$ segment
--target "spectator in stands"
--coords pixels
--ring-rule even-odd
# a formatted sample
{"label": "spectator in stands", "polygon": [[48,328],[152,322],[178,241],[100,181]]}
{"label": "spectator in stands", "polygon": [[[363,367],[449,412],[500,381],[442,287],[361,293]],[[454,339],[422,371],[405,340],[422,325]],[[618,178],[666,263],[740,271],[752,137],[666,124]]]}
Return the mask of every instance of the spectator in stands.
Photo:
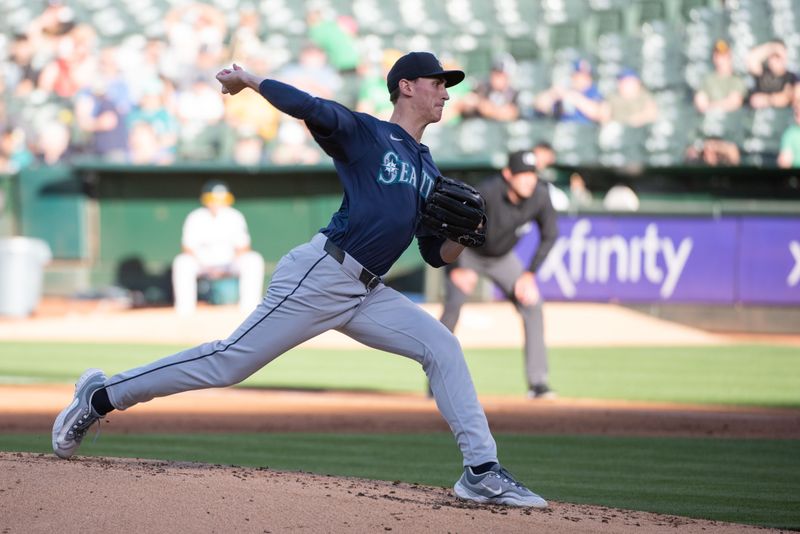
{"label": "spectator in stands", "polygon": [[[136,76],[143,80],[147,80],[162,79],[170,69],[162,67],[168,63],[167,45],[165,41],[155,38],[150,38],[145,42],[135,69]],[[167,63],[163,63],[166,58]]]}
{"label": "spectator in stands", "polygon": [[164,165],[172,163],[175,158],[175,152],[168,147],[163,146],[153,124],[145,121],[133,122],[129,130],[129,162],[136,165]]}
{"label": "spectator in stands", "polygon": [[264,156],[265,144],[263,138],[254,131],[239,131],[235,139],[231,152],[231,158],[236,164],[246,166],[256,166],[264,163]]}
{"label": "spectator in stands", "polygon": [[198,72],[197,63],[198,56],[204,53],[213,55],[222,53],[227,32],[227,24],[225,15],[218,7],[202,2],[190,2],[184,4],[180,4],[173,8],[166,14],[164,22],[166,28],[169,56],[170,72],[179,79],[189,78],[200,75],[213,77],[213,73],[207,72]]}
{"label": "spectator in stands", "polygon": [[617,75],[617,88],[615,92],[608,96],[606,100],[600,104],[599,117],[601,122],[617,122],[633,128],[638,128],[654,122],[658,117],[658,106],[652,95],[644,86],[635,70],[626,67]]}
{"label": "spectator in stands", "polygon": [[342,81],[337,71],[329,65],[325,52],[313,43],[307,43],[301,51],[297,62],[289,64],[282,69],[278,77],[286,83],[292,85],[317,97],[329,99],[335,98],[342,85]]}
{"label": "spectator in stands", "polygon": [[[249,136],[254,131],[262,140],[262,145],[271,143],[276,137],[280,121],[281,114],[258,93],[254,91],[244,91],[235,98],[224,96],[225,121],[229,127],[224,130],[224,135],[235,135],[231,146],[236,145],[240,137]],[[262,58],[267,54],[260,47],[257,54],[243,56],[243,64],[248,65],[250,69],[260,72],[269,72],[269,66]],[[233,154],[229,153],[228,157],[233,158]]]}
{"label": "spectator in stands", "polygon": [[249,311],[257,305],[263,294],[264,261],[262,256],[251,249],[251,240],[246,221],[242,213],[233,207],[234,198],[226,183],[214,180],[206,183],[203,187],[201,197],[202,207],[198,207],[189,214],[184,222],[181,241],[182,251],[173,261],[172,274],[175,311],[182,316],[195,312],[197,300],[197,277],[213,279],[235,276],[239,277],[239,302],[241,311]]}
{"label": "spectator in stands", "polygon": [[356,29],[352,20],[342,17],[336,18],[326,17],[320,9],[312,8],[307,13],[306,20],[309,40],[325,52],[333,68],[342,73],[355,73],[360,61],[360,54],[355,33]]}
{"label": "spectator in stands", "polygon": [[309,40],[323,50],[331,67],[337,72],[341,80],[336,96],[338,101],[350,109],[357,104],[359,93],[359,79],[358,70],[361,60],[361,55],[357,37],[358,26],[356,20],[349,16],[328,16],[320,9],[313,7],[307,11],[306,21]]}
{"label": "spectator in stands", "polygon": [[593,69],[588,60],[580,59],[573,62],[570,80],[568,88],[556,85],[538,95],[534,102],[535,109],[539,112],[562,121],[573,121],[581,123],[598,122],[601,117],[603,97],[593,79]]}
{"label": "spectator in stands", "polygon": [[80,90],[88,87],[96,76],[97,68],[97,57],[96,53],[97,39],[96,31],[87,24],[79,24],[68,33],[60,37],[55,54],[49,62],[42,68],[38,82],[38,87],[47,93],[63,98],[74,98]]}
{"label": "spectator in stands", "polygon": [[128,135],[125,117],[116,106],[114,102],[107,93],[106,81],[101,78],[96,78],[90,90],[80,92],[75,103],[75,114],[78,126],[82,132],[89,136],[89,152],[107,161],[122,162],[126,161],[128,149]]}
{"label": "spectator in stands", "polygon": [[38,141],[36,145],[36,153],[37,159],[42,165],[51,166],[66,163],[68,163],[75,154],[75,151],[71,143],[71,133],[68,127],[64,123],[57,120],[53,120],[44,124],[38,131]]}
{"label": "spectator in stands", "polygon": [[513,67],[513,61],[509,58],[500,58],[493,63],[488,79],[479,83],[475,89],[461,100],[460,109],[462,117],[467,118],[477,117],[497,121],[515,121],[519,116],[518,98],[519,93],[511,84],[511,75],[510,71]]}
{"label": "spectator in stands", "polygon": [[570,208],[575,209],[585,208],[592,205],[593,201],[592,193],[588,188],[584,178],[579,172],[573,172],[570,176],[569,181],[570,187],[570,191],[569,195],[570,199]]}
{"label": "spectator in stands", "polygon": [[249,4],[240,7],[238,14],[238,21],[232,31],[229,49],[231,62],[242,64],[246,64],[243,59],[246,56],[251,55],[253,51],[262,47],[260,36],[261,18],[255,5]]}
{"label": "spectator in stands", "polygon": [[787,51],[785,43],[780,40],[775,40],[754,47],[747,56],[747,69],[753,77],[754,86],[750,93],[748,101],[751,107],[757,109],[770,107],[785,108],[792,104],[794,93],[794,88],[797,78],[794,73],[787,71]]}
{"label": "spectator in stands", "polygon": [[27,28],[27,34],[30,38],[32,47],[41,58],[49,59],[57,56],[57,51],[62,42],[63,38],[75,28],[76,24],[75,11],[65,2],[51,1],[46,3],[43,11],[30,22]]}
{"label": "spectator in stands", "polygon": [[38,82],[39,72],[33,64],[34,50],[31,41],[26,34],[21,33],[14,35],[10,47],[8,61],[0,63],[5,87],[12,88],[14,97],[27,97],[36,87]]}
{"label": "spectator in stands", "polygon": [[31,165],[34,161],[34,156],[28,148],[25,133],[21,127],[7,126],[0,134],[0,173],[7,174],[15,173]]}
{"label": "spectator in stands", "polygon": [[795,102],[793,109],[795,123],[788,127],[782,134],[780,149],[777,162],[780,168],[793,168],[800,167],[800,102]]}
{"label": "spectator in stands", "polygon": [[537,175],[541,178],[549,182],[555,182],[555,173],[553,167],[557,160],[557,156],[555,150],[549,142],[545,141],[539,141],[532,148],[535,158]]}
{"label": "spectator in stands", "polygon": [[270,158],[273,163],[280,165],[312,165],[320,162],[322,154],[317,148],[304,122],[282,114],[277,136],[273,143]]}
{"label": "spectator in stands", "polygon": [[538,141],[532,149],[535,158],[536,172],[540,180],[547,183],[551,201],[554,208],[561,212],[586,206],[591,204],[591,195],[586,188],[582,177],[577,173],[573,173],[570,183],[570,192],[566,193],[555,184],[557,178],[554,166],[557,161],[557,155],[551,144],[545,141]]}
{"label": "spectator in stands", "polygon": [[380,61],[366,59],[359,67],[361,81],[357,98],[356,111],[367,113],[383,120],[388,120],[392,113],[394,108],[386,94],[386,76],[396,60],[404,54],[400,51],[395,49],[384,49],[381,54]]}
{"label": "spectator in stands", "polygon": [[188,157],[204,159],[213,159],[219,155],[214,152],[219,150],[218,128],[224,116],[225,110],[221,94],[210,83],[208,78],[197,76],[189,87],[178,91],[176,98],[177,110],[176,114],[180,124],[179,145],[179,152]]}
{"label": "spectator in stands", "polygon": [[92,78],[100,78],[104,83],[106,94],[120,114],[127,117],[133,109],[134,105],[134,100],[131,89],[128,82],[122,74],[119,63],[119,50],[114,47],[107,47],[100,50],[97,61],[97,69]]}
{"label": "spectator in stands", "polygon": [[698,139],[687,148],[685,156],[685,162],[692,164],[699,164],[711,166],[734,166],[739,165],[741,159],[739,147],[734,142],[717,137],[712,136],[702,139]]}
{"label": "spectator in stands", "polygon": [[723,40],[718,40],[715,44],[712,55],[714,70],[705,77],[700,88],[695,95],[694,103],[699,113],[704,113],[717,111],[727,113],[740,109],[743,105],[747,90],[745,81],[734,72],[732,55],[728,43]]}
{"label": "spectator in stands", "polygon": [[149,125],[158,145],[159,161],[164,162],[175,158],[179,128],[177,119],[164,104],[164,95],[166,91],[166,85],[162,80],[152,79],[142,83],[142,96],[137,107],[127,116],[128,126],[132,127],[135,123],[144,123]]}
{"label": "spectator in stands", "polygon": [[[439,124],[459,124],[463,118],[463,112],[465,107],[465,103],[473,93],[473,88],[471,80],[467,79],[458,84],[448,88],[449,101],[445,107]],[[463,70],[463,66],[451,56],[442,54],[441,58],[442,64],[446,70]]]}
{"label": "spectator in stands", "polygon": [[555,170],[552,166],[556,163],[556,153],[551,144],[545,141],[539,141],[531,150],[534,156],[535,171],[539,181],[546,184],[548,189],[552,206],[558,211],[564,211],[568,210],[570,204],[568,195],[555,185],[556,174]]}

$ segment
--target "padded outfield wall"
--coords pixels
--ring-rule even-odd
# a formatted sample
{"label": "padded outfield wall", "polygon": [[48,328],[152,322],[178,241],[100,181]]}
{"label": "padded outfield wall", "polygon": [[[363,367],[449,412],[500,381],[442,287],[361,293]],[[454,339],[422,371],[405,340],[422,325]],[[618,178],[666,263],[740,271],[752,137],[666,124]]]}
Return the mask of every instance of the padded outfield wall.
{"label": "padded outfield wall", "polygon": [[[800,185],[797,171],[748,168],[700,168],[622,169],[561,167],[556,183],[565,184],[572,172],[581,172],[597,198],[612,185],[625,183],[640,193],[642,201],[639,213],[610,213],[594,208],[560,216],[561,237],[538,276],[547,299],[631,302],[686,302],[716,304],[742,303],[800,305]],[[88,163],[67,169],[33,169],[16,176],[18,227],[23,235],[45,239],[52,247],[55,260],[46,270],[45,292],[66,295],[116,286],[139,292],[150,302],[168,302],[170,298],[170,262],[179,251],[182,221],[198,205],[200,188],[206,180],[222,178],[228,181],[250,226],[254,246],[267,260],[267,278],[280,256],[324,226],[341,201],[341,187],[331,166],[246,168],[238,166],[205,164],[164,167],[143,167]],[[440,292],[434,276],[427,274],[413,244],[389,275],[406,289],[435,300]],[[497,170],[488,161],[441,163],[442,172],[474,183]],[[517,247],[523,257],[531,252],[537,236],[534,230]]]}

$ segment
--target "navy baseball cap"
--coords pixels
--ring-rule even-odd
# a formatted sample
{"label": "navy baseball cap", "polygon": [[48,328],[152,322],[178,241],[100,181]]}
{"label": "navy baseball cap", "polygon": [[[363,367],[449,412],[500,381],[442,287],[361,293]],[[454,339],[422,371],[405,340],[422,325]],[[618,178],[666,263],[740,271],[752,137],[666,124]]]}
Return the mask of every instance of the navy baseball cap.
{"label": "navy baseball cap", "polygon": [[445,87],[450,87],[459,83],[464,80],[465,76],[464,72],[460,70],[445,70],[439,60],[432,53],[426,52],[411,52],[398,59],[392,67],[387,76],[387,87],[390,93],[398,88],[400,79],[412,80],[423,77],[442,77],[445,81]]}

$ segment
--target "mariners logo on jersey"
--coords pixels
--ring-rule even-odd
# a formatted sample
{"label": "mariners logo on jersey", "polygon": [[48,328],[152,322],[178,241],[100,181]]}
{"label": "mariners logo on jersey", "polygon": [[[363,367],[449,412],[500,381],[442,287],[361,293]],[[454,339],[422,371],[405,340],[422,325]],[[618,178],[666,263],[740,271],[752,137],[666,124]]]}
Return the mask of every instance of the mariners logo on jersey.
{"label": "mariners logo on jersey", "polygon": [[[418,187],[417,176],[417,171],[414,166],[404,161],[393,151],[389,151],[384,154],[377,178],[378,182],[385,185],[404,184],[416,188]],[[433,186],[434,180],[423,168],[422,175],[422,182],[419,187],[419,193],[423,198],[427,198]]]}

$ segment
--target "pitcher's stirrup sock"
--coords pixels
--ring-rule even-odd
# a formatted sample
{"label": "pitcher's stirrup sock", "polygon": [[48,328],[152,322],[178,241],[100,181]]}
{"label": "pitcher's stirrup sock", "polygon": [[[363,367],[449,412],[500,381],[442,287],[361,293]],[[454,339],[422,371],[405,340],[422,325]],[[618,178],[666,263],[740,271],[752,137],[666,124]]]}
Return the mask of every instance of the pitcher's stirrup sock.
{"label": "pitcher's stirrup sock", "polygon": [[94,393],[91,399],[91,403],[92,407],[98,415],[103,416],[115,409],[110,402],[107,392],[105,388],[101,388]]}
{"label": "pitcher's stirrup sock", "polygon": [[488,462],[475,467],[470,466],[474,474],[482,474],[488,472],[497,462]]}

